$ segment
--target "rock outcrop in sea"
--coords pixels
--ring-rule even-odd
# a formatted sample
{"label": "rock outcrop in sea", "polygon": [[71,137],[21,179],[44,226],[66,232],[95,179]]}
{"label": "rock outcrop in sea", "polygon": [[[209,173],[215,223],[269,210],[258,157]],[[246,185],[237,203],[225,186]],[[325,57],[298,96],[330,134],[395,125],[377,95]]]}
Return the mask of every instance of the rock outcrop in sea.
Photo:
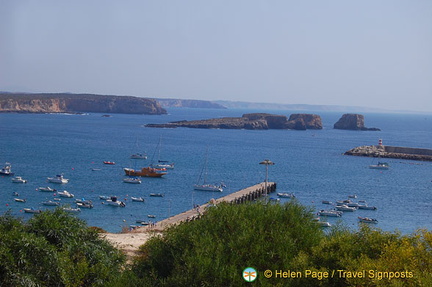
{"label": "rock outcrop in sea", "polygon": [[289,119],[283,115],[276,115],[264,113],[250,113],[248,114],[243,114],[242,117],[229,117],[189,121],[179,121],[162,124],[149,124],[145,127],[168,128],[184,127],[191,128],[216,129],[245,129],[256,130],[279,129],[293,129],[297,130],[316,129],[322,129],[321,117],[319,115],[305,114],[292,114]]}
{"label": "rock outcrop in sea", "polygon": [[360,114],[344,114],[334,125],[334,129],[354,130],[371,131],[380,131],[380,129],[378,128],[369,128],[365,127],[364,120],[364,116]]}
{"label": "rock outcrop in sea", "polygon": [[116,96],[85,94],[37,94],[15,93],[2,93],[0,96],[0,112],[44,113],[86,113],[90,112],[99,113],[114,113],[137,114],[167,114],[166,110],[154,99],[126,96]]}

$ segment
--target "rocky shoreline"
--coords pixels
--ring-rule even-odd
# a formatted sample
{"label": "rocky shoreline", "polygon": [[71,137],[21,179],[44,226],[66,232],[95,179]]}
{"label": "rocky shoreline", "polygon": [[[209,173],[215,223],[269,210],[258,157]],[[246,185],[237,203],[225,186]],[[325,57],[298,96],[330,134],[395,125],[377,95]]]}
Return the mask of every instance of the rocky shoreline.
{"label": "rocky shoreline", "polygon": [[361,156],[365,157],[388,158],[409,160],[424,161],[432,161],[432,149],[415,148],[403,147],[387,146],[381,145],[374,145],[370,146],[363,146],[357,147],[345,152],[344,155]]}

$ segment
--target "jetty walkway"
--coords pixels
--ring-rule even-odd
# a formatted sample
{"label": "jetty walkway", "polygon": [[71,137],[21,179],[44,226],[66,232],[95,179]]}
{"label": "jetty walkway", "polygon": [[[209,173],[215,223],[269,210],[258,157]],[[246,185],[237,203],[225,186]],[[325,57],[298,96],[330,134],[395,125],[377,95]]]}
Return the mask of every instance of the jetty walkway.
{"label": "jetty walkway", "polygon": [[263,182],[227,195],[217,199],[210,200],[210,202],[160,221],[154,226],[142,226],[126,233],[104,233],[100,235],[109,241],[123,251],[130,259],[135,255],[141,245],[145,243],[152,236],[156,236],[161,233],[164,229],[177,224],[197,219],[201,216],[210,205],[216,205],[222,202],[227,202],[233,204],[240,204],[248,201],[252,201],[275,191],[276,189],[276,183],[272,182]]}

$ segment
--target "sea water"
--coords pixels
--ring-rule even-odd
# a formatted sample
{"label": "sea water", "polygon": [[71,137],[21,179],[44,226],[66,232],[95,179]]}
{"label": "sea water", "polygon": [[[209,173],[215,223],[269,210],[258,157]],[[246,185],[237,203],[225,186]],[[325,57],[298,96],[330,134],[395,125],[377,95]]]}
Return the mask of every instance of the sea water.
{"label": "sea water", "polygon": [[[358,225],[357,216],[375,217],[379,222],[376,226],[387,231],[399,230],[403,233],[410,233],[420,228],[432,229],[432,163],[397,159],[385,159],[392,167],[388,170],[375,170],[367,168],[371,164],[376,164],[377,159],[363,157],[343,156],[344,152],[356,146],[377,144],[380,138],[385,145],[432,148],[432,115],[416,114],[364,114],[366,127],[378,127],[383,131],[353,131],[333,129],[333,125],[343,113],[315,112],[321,116],[324,126],[323,130],[237,130],[177,128],[173,129],[145,128],[147,123],[165,123],[170,121],[203,119],[241,115],[251,110],[187,109],[171,108],[168,115],[137,115],[113,114],[108,118],[96,113],[80,115],[62,114],[0,114],[0,165],[10,161],[14,173],[29,181],[25,184],[11,183],[11,177],[0,176],[1,214],[9,210],[15,215],[27,219],[34,215],[23,213],[23,208],[52,209],[40,203],[54,198],[57,193],[39,192],[36,188],[49,186],[58,190],[67,190],[75,195],[73,199],[62,198],[61,203],[75,207],[74,200],[83,198],[94,202],[94,209],[82,209],[78,216],[92,226],[98,226],[110,232],[118,232],[140,220],[148,221],[147,214],[155,215],[155,222],[192,208],[196,204],[202,204],[211,200],[264,181],[266,174],[265,166],[258,164],[267,158],[276,164],[268,168],[268,179],[277,183],[277,192],[294,192],[298,201],[316,211],[333,207],[321,203],[322,199],[332,201],[347,199],[348,195],[357,194],[359,200],[364,200],[377,207],[377,211],[359,210],[352,213],[347,212],[340,218],[327,218],[332,224],[340,222],[355,229]],[[128,184],[123,182],[125,167],[136,168],[147,166],[158,159],[174,162],[175,168],[162,178],[142,178],[142,184]],[[227,186],[223,192],[194,191],[193,187],[201,172],[207,157],[208,183],[223,183]],[[114,196],[126,201],[126,208],[109,206],[99,199],[99,195]],[[63,185],[48,183],[46,179],[61,173],[71,181]],[[147,152],[148,160],[130,160],[130,155],[138,152]],[[265,111],[288,116],[298,111]],[[145,202],[131,202],[130,196],[145,197]],[[15,197],[26,198],[26,203],[14,202]],[[165,197],[150,197],[149,193],[162,193]],[[116,165],[105,165],[102,161],[114,161]],[[291,199],[280,199],[284,202]]]}

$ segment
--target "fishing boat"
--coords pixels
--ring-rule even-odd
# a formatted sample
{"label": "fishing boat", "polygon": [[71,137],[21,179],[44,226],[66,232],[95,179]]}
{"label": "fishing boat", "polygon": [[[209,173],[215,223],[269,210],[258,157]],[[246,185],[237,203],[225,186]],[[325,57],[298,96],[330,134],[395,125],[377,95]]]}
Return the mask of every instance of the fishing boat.
{"label": "fishing boat", "polygon": [[38,190],[42,192],[53,192],[57,191],[57,190],[50,187],[40,187],[36,190]]}
{"label": "fishing boat", "polygon": [[204,164],[202,168],[196,184],[194,184],[194,190],[206,191],[217,192],[222,192],[223,190],[222,186],[221,184],[217,185],[213,184],[208,184],[207,182],[208,168],[207,170],[208,160],[208,151],[207,149]]}
{"label": "fishing boat", "polygon": [[23,179],[21,176],[17,176],[13,178],[12,177],[12,182],[15,183],[27,183],[27,180]]}
{"label": "fishing boat", "polygon": [[3,168],[0,169],[0,175],[3,175],[10,176],[15,174],[11,171],[11,164],[7,162],[6,162]]}
{"label": "fishing boat", "polygon": [[124,171],[126,175],[131,176],[152,177],[162,177],[162,176],[167,174],[166,169],[159,169],[151,167],[144,167],[140,169],[142,170],[137,170],[129,168],[124,168]]}
{"label": "fishing boat", "polygon": [[71,198],[75,197],[74,196],[74,194],[67,192],[69,191],[63,190],[65,191],[61,191],[57,193],[60,197]]}
{"label": "fishing boat", "polygon": [[127,183],[136,184],[141,184],[141,180],[138,178],[125,178],[124,177],[123,182]]}
{"label": "fishing boat", "polygon": [[369,168],[371,169],[388,170],[390,166],[389,165],[387,162],[378,162],[378,163],[374,165],[370,165]]}
{"label": "fishing boat", "polygon": [[47,178],[48,182],[61,184],[65,184],[68,183],[69,179],[64,178],[62,174],[61,175],[57,175],[54,177],[49,177]]}
{"label": "fishing boat", "polygon": [[378,220],[373,218],[363,217],[358,217],[360,223],[361,222],[366,223],[370,223],[377,224],[378,222]]}

